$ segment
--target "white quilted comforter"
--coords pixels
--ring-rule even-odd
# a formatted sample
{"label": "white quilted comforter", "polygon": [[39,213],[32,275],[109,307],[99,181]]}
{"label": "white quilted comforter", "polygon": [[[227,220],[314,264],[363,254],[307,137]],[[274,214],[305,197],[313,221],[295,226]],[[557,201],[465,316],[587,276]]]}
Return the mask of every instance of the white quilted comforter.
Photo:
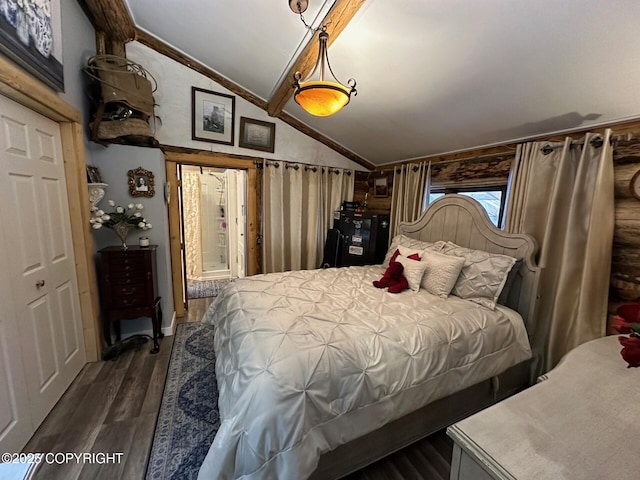
{"label": "white quilted comforter", "polygon": [[515,312],[499,306],[493,311],[474,303],[454,297],[442,299],[423,291],[391,294],[372,286],[372,281],[380,277],[384,270],[379,266],[370,266],[267,274],[238,280],[228,286],[215,300],[202,321],[215,326],[215,350],[221,426],[199,472],[199,479],[305,479],[313,472],[322,453],[363,435],[428,403],[498,374],[510,367],[529,358],[531,353],[522,319]]}

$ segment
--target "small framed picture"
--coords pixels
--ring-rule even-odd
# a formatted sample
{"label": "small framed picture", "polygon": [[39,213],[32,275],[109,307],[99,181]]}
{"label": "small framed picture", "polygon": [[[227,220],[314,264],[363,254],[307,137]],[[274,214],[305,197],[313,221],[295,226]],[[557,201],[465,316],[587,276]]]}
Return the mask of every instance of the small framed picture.
{"label": "small framed picture", "polygon": [[267,122],[244,117],[240,117],[240,134],[239,145],[240,147],[274,153],[275,141],[275,123]]}
{"label": "small framed picture", "polygon": [[235,97],[202,89],[196,87],[192,87],[192,139],[201,141],[231,145],[234,145]]}
{"label": "small framed picture", "polygon": [[384,198],[388,197],[388,176],[382,176],[384,177],[375,178],[374,183],[374,196],[378,198]]}
{"label": "small framed picture", "polygon": [[87,182],[90,183],[104,183],[100,172],[98,168],[98,167],[93,166],[89,165],[86,167],[87,177]]}
{"label": "small framed picture", "polygon": [[140,167],[128,171],[128,176],[129,194],[134,197],[153,197],[155,193],[155,182],[153,173]]}

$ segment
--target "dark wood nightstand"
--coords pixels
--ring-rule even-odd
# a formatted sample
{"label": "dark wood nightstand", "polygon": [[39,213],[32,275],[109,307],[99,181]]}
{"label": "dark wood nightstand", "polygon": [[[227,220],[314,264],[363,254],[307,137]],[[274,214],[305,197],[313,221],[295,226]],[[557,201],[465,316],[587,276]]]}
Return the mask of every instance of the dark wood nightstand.
{"label": "dark wood nightstand", "polygon": [[161,333],[162,313],[160,302],[161,298],[158,294],[156,256],[157,245],[146,247],[130,246],[126,250],[118,246],[107,247],[99,251],[100,259],[101,300],[103,312],[103,323],[104,335],[108,346],[111,347],[111,325],[113,321],[117,340],[121,341],[120,320],[135,319],[141,317],[148,317],[152,320],[153,340],[153,348],[150,353],[157,353],[159,349],[158,338],[165,336]]}

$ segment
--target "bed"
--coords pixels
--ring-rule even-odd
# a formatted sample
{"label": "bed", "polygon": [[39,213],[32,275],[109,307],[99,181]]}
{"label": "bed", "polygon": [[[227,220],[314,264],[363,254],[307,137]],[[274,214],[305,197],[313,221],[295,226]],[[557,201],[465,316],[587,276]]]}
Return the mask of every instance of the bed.
{"label": "bed", "polygon": [[498,305],[493,308],[462,293],[443,298],[423,289],[392,294],[371,285],[385,270],[383,265],[259,275],[232,283],[217,297],[202,321],[215,327],[215,349],[221,426],[200,470],[199,479],[257,478],[339,478],[507,396],[527,385],[529,378],[530,341],[536,304],[539,271],[534,262],[536,243],[530,236],[507,234],[493,227],[483,209],[467,196],[447,195],[434,202],[417,222],[399,225],[399,233],[413,242],[424,242],[436,251],[454,256],[464,249],[487,253],[490,259],[514,258]]}

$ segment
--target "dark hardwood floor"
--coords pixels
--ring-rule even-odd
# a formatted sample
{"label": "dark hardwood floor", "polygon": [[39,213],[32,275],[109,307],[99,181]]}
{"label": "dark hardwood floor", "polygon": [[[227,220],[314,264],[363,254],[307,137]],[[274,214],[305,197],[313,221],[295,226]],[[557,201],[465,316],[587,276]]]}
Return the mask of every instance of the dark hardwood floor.
{"label": "dark hardwood floor", "polygon": [[[160,352],[156,355],[149,354],[151,345],[149,341],[137,351],[128,349],[114,361],[88,363],[38,429],[25,448],[23,452],[84,453],[123,453],[118,463],[93,464],[69,462],[58,465],[42,464],[34,478],[38,480],[72,480],[77,479],[138,480],[144,477],[171,352],[173,337],[166,337],[160,340]],[[444,480],[449,478],[452,443],[444,432],[439,432],[349,476],[347,480]],[[212,298],[190,300],[187,316],[178,319],[178,323],[200,321]]]}

